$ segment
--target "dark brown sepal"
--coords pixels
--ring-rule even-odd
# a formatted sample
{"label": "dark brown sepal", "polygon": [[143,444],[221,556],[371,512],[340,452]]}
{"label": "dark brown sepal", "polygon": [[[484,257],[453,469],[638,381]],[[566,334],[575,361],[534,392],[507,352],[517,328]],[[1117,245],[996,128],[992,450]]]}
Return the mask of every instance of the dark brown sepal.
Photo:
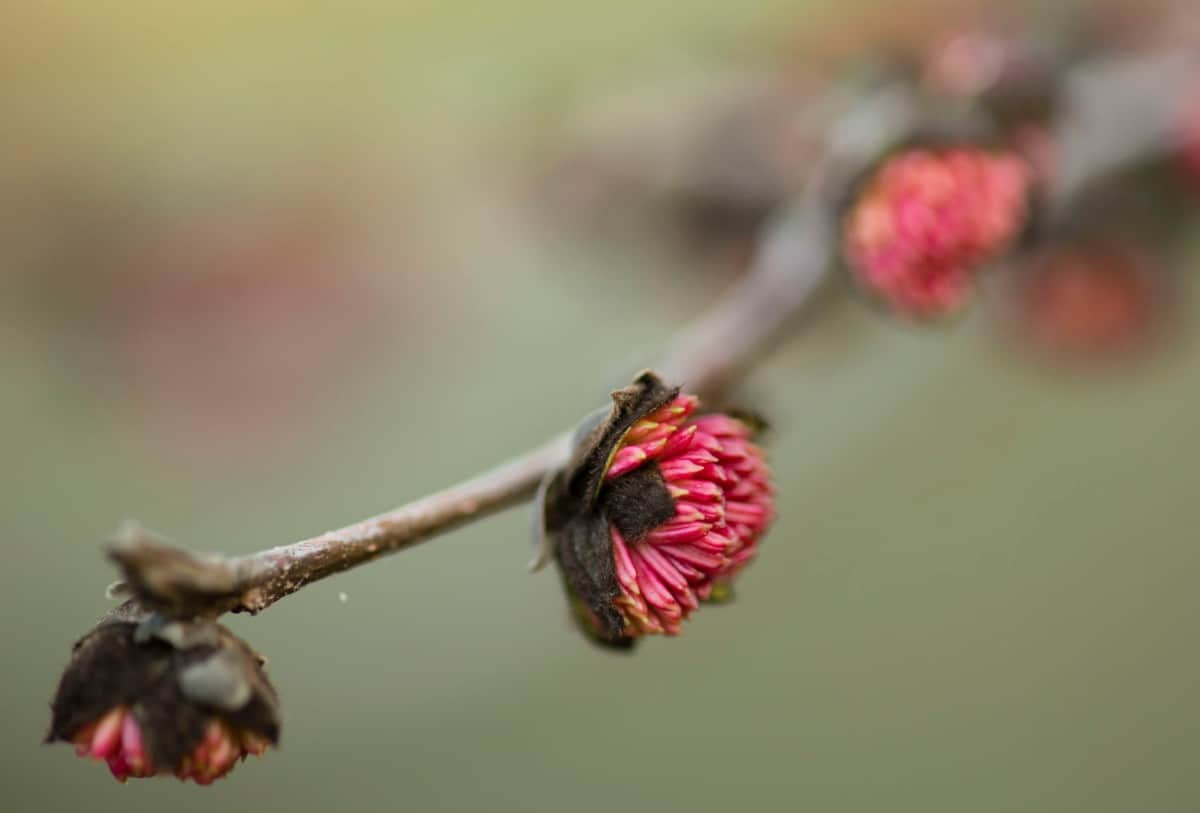
{"label": "dark brown sepal", "polygon": [[[680,388],[667,386],[654,372],[645,371],[630,386],[612,393],[612,406],[607,416],[578,438],[564,477],[564,496],[574,503],[573,507],[586,511],[594,507],[613,455],[624,436],[640,420],[672,400],[679,394]],[[596,421],[593,414],[586,422]]]}
{"label": "dark brown sepal", "polygon": [[235,567],[225,558],[214,556],[201,556],[164,544],[158,537],[130,524],[121,530],[108,551],[108,555],[121,571],[124,581],[118,590],[134,594],[147,606],[166,614],[187,617],[209,609],[221,600],[237,593],[237,573]]}
{"label": "dark brown sepal", "polygon": [[[679,388],[667,386],[656,374],[649,371],[640,374],[630,386],[612,393],[612,407],[586,417],[576,432],[569,464],[552,474],[542,483],[535,508],[535,536],[543,550],[535,563],[556,559],[572,602],[583,606],[574,608],[574,615],[590,638],[611,647],[628,649],[633,642],[624,635],[625,621],[612,602],[621,594],[616,575],[609,525],[614,522],[638,536],[670,518],[675,508],[657,470],[649,466],[622,486],[605,485],[605,474],[622,439],[637,422],[678,396]],[[605,509],[611,501],[614,512]]]}

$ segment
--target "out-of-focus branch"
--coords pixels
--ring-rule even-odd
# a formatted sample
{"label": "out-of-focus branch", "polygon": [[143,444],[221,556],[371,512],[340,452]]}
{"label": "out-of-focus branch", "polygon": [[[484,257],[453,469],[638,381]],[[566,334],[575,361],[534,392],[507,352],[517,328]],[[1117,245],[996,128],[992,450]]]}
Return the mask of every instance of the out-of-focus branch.
{"label": "out-of-focus branch", "polygon": [[1072,71],[1068,76],[1058,119],[1055,123],[1056,174],[1048,202],[1053,222],[1065,219],[1095,185],[1163,155],[1176,138],[1185,103],[1200,82],[1200,52],[1176,51],[1129,58],[1099,60]]}
{"label": "out-of-focus branch", "polygon": [[[765,228],[753,268],[714,308],[678,333],[658,366],[663,375],[703,397],[719,397],[746,371],[809,301],[838,259],[840,211],[852,184],[884,151],[921,133],[929,121],[919,98],[904,84],[853,98],[839,98],[830,107],[838,111],[827,136],[826,152],[805,194]],[[112,553],[138,597],[117,610],[125,614],[143,608],[167,608],[179,614],[214,615],[229,611],[257,612],[310,583],[414,545],[452,529],[532,499],[542,478],[566,462],[570,442],[564,434],[496,469],[383,514],[312,538],[237,558],[199,557],[136,534],[116,546]],[[1146,87],[1157,87],[1159,98],[1183,83],[1159,84],[1196,68],[1194,57],[1174,56],[1155,60],[1135,59],[1082,69],[1068,80],[1063,117],[1055,124],[1065,163],[1049,196],[1055,219],[1093,183],[1118,172],[1164,146],[1168,100],[1157,99],[1154,116],[1147,114]]]}
{"label": "out-of-focus branch", "polygon": [[682,330],[670,345],[659,369],[667,379],[684,382],[690,390],[709,398],[725,393],[812,298],[836,260],[839,248],[839,215],[849,188],[881,152],[911,136],[920,125],[920,104],[907,86],[882,88],[865,98],[831,100],[829,107],[841,111],[827,136],[826,153],[815,169],[805,193],[765,227],[751,271],[723,297],[713,309]]}

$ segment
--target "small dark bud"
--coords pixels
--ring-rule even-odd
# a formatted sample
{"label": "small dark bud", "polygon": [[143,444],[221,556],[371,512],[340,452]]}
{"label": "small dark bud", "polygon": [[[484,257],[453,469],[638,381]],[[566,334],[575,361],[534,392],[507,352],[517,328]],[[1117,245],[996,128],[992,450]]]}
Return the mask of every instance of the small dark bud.
{"label": "small dark bud", "polygon": [[259,755],[278,741],[280,726],[279,698],[263,670],[264,660],[245,643],[217,623],[205,621],[180,621],[153,614],[141,620],[106,620],[76,644],[51,705],[52,719],[46,742],[74,742],[77,754],[105,761],[116,779],[171,774],[205,785],[226,774],[249,753]]}

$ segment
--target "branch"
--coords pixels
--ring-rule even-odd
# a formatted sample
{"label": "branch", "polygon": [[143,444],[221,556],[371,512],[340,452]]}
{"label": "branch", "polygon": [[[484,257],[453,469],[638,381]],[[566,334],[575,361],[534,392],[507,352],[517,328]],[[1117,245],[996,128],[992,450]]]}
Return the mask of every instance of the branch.
{"label": "branch", "polygon": [[[487,473],[372,518],[308,539],[238,558],[202,560],[188,552],[166,546],[142,532],[127,534],[110,552],[141,602],[177,612],[218,615],[228,611],[257,613],[308,584],[409,547],[464,524],[530,500],[545,476],[567,463],[570,434],[565,433]],[[833,264],[837,248],[837,201],[830,195],[833,161],[829,172],[816,182],[806,197],[766,229],[756,263],[741,282],[710,311],[679,333],[661,367],[667,375],[702,397],[715,397],[724,392],[779,332],[792,315],[811,298]],[[119,608],[123,614],[134,610],[129,605]]]}
{"label": "branch", "polygon": [[237,605],[231,609],[257,612],[310,583],[385,555],[402,550],[467,523],[530,500],[545,475],[565,463],[569,449],[569,435],[563,434],[540,447],[473,479],[427,496],[389,512],[307,540],[274,548],[233,561],[239,575]]}
{"label": "branch", "polygon": [[1200,81],[1200,54],[1190,51],[1170,51],[1137,57],[1100,59],[1075,69],[1068,75],[1061,112],[1055,124],[1057,150],[1060,154],[1054,186],[1049,197],[1052,219],[1057,222],[1069,215],[1098,184],[1160,157],[1176,142],[1179,119],[1184,110],[1183,102]]}
{"label": "branch", "polygon": [[[110,552],[139,598],[131,600],[184,613],[214,615],[234,610],[256,613],[313,582],[414,545],[469,522],[531,500],[545,476],[564,465],[568,460],[570,433],[564,433],[489,472],[380,515],[319,536],[242,557],[205,560],[183,550],[168,547],[141,531],[125,535]],[[768,230],[758,264],[741,283],[711,311],[681,333],[663,367],[699,395],[714,396],[725,389],[815,291],[831,266],[837,245],[836,222],[828,207],[811,198]],[[134,610],[127,604],[119,610],[125,615]]]}
{"label": "branch", "polygon": [[[931,116],[909,85],[888,85],[864,97],[834,96],[836,118],[827,137],[826,152],[803,195],[765,228],[752,269],[715,307],[678,333],[658,367],[664,375],[706,399],[719,399],[756,361],[811,299],[838,259],[840,211],[855,181],[887,150],[927,132]],[[409,547],[467,523],[532,499],[542,478],[567,463],[570,437],[565,433],[487,473],[372,518],[308,539],[237,558],[202,558],[136,533],[119,542],[111,552],[138,597],[113,612],[128,614],[160,607],[196,615],[218,615],[228,611],[257,613],[308,584]],[[1056,135],[1069,158],[1048,196],[1055,216],[1070,208],[1091,185],[1165,149],[1167,104],[1161,92],[1152,106],[1141,89],[1183,86],[1178,77],[1196,68],[1195,56],[1174,55],[1078,67],[1067,77],[1065,113],[1055,124]],[[1149,119],[1149,127],[1134,126]]]}

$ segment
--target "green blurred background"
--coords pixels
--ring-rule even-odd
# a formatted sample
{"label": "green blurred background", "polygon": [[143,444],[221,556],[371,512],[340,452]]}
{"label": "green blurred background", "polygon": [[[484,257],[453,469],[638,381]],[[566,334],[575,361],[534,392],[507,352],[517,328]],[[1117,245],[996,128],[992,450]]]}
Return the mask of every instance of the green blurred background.
{"label": "green blurred background", "polygon": [[[547,237],[528,212],[527,158],[562,100],[674,73],[754,61],[757,47],[850,13],[846,4],[653,0],[625,4],[528,1],[353,4],[142,2],[13,7],[0,16],[4,246],[0,254],[0,415],[6,460],[0,528],[0,633],[4,654],[0,782],[5,810],[409,809],[434,810],[1194,811],[1200,808],[1200,676],[1196,472],[1200,381],[1195,328],[1182,319],[1169,346],[1143,364],[1070,375],[1015,354],[979,314],[952,328],[919,332],[850,299],[829,305],[748,379],[744,396],[772,418],[781,517],[733,607],[702,611],[679,640],[648,640],[632,660],[595,651],[572,633],[554,575],[528,576],[527,513],[514,510],[365,569],[310,587],[259,617],[228,621],[266,655],[287,710],[282,748],[207,789],[165,780],[119,784],[63,747],[42,746],[50,695],[73,642],[108,608],[101,541],[126,516],[196,549],[246,552],[339,526],[455,481],[527,448],[588,410],[728,282],[669,249],[632,240],[602,249]],[[1200,306],[1191,280],[1179,289],[1180,311]],[[231,269],[215,282],[192,270]]]}

